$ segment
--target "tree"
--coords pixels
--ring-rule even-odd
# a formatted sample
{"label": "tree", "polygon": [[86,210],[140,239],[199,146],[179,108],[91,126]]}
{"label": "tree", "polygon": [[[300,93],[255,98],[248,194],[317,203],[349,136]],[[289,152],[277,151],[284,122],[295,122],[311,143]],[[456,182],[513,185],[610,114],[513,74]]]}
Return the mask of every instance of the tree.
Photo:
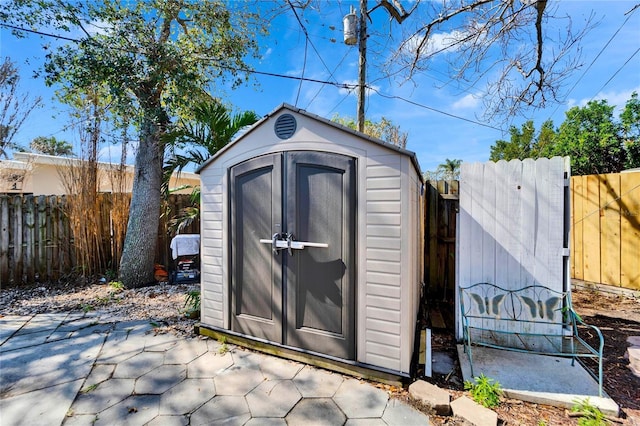
{"label": "tree", "polygon": [[[448,76],[453,83],[465,87],[470,86],[482,94],[486,118],[511,117],[530,107],[544,107],[551,103],[564,101],[562,88],[569,74],[579,68],[580,43],[585,34],[594,27],[593,16],[588,17],[577,30],[573,28],[571,17],[559,15],[557,5],[545,0],[505,0],[501,1],[469,0],[427,1],[403,2],[399,0],[375,0],[366,15],[370,15],[378,9],[385,10],[389,16],[399,24],[397,31],[389,25],[389,34],[382,35],[387,41],[379,44],[382,50],[370,55],[388,59],[381,66],[388,77],[397,77],[403,82],[433,69],[438,71],[443,62],[449,65]],[[302,7],[312,10],[320,9],[311,1],[307,0]],[[402,3],[413,5],[406,11]],[[389,44],[398,39],[395,45]]]}
{"label": "tree", "polygon": [[26,2],[14,0],[0,5],[0,17],[4,22],[27,27],[44,27],[57,31],[75,31],[83,34],[77,41],[61,45],[47,55],[44,67],[47,84],[60,84],[79,90],[99,85],[107,87],[113,99],[112,110],[123,113],[135,113],[139,134],[129,218],[119,273],[120,280],[128,287],[139,287],[154,281],[153,267],[156,238],[159,220],[162,173],[165,148],[163,137],[170,129],[173,117],[192,101],[194,96],[215,80],[231,76],[238,85],[248,76],[240,70],[250,69],[243,59],[248,55],[256,55],[256,31],[261,31],[263,26],[258,15],[242,9],[244,3],[231,11],[221,2],[184,2],[177,0],[154,0],[143,2],[124,2],[113,0],[90,2]]}
{"label": "tree", "polygon": [[[384,117],[381,117],[380,121],[376,122],[369,120],[365,120],[364,127],[364,133],[371,136],[402,148],[406,148],[408,138],[408,134],[406,132],[402,132],[399,125],[395,125],[392,121]],[[332,121],[357,131],[357,123],[355,119],[351,117],[341,117],[336,114],[332,119]]]}
{"label": "tree", "polygon": [[537,135],[533,121],[530,120],[522,124],[520,129],[512,125],[509,130],[511,137],[509,141],[499,140],[490,147],[490,155],[489,159],[493,161],[532,158],[538,158],[545,155],[553,145],[553,140],[555,133],[552,120],[545,121]]}
{"label": "tree", "polygon": [[65,140],[59,140],[54,137],[47,137],[39,136],[32,140],[29,147],[32,151],[43,154],[57,156],[73,156],[73,146]]}
{"label": "tree", "polygon": [[[170,190],[169,183],[171,176],[175,171],[180,172],[189,164],[201,165],[226,145],[243,129],[257,122],[260,118],[254,111],[247,111],[231,116],[229,109],[217,99],[211,99],[201,102],[194,106],[191,119],[181,119],[175,131],[166,136],[173,140],[170,144],[173,154],[165,163],[163,181],[163,193],[168,194]],[[199,217],[200,211],[200,187],[194,187],[191,196],[192,206],[182,209],[177,216],[170,221],[170,225],[179,232]],[[178,152],[179,148],[186,148],[184,152]]]}
{"label": "tree", "polygon": [[614,107],[609,105],[605,99],[598,101],[591,101],[584,107],[574,107],[567,111],[565,120],[558,129],[554,145],[550,151],[551,155],[570,156],[572,174],[579,175],[591,174],[612,173],[618,172],[623,169],[625,158],[625,151],[621,134],[621,125],[615,122],[613,116]]}
{"label": "tree", "polygon": [[632,96],[627,102],[623,111],[620,116],[623,133],[624,142],[626,154],[625,163],[625,168],[635,168],[640,167],[640,101],[637,92],[633,92]]}
{"label": "tree", "polygon": [[30,99],[29,94],[21,95],[18,94],[18,88],[20,77],[14,63],[9,58],[5,58],[4,61],[0,66],[0,157],[8,158],[7,150],[20,148],[13,140],[15,135],[29,115],[32,113],[35,108],[41,105],[41,97]]}
{"label": "tree", "polygon": [[455,180],[459,179],[460,173],[460,167],[463,160],[459,159],[454,159],[452,160],[447,158],[444,163],[443,163],[438,166],[438,170],[442,175],[444,179],[449,180]]}

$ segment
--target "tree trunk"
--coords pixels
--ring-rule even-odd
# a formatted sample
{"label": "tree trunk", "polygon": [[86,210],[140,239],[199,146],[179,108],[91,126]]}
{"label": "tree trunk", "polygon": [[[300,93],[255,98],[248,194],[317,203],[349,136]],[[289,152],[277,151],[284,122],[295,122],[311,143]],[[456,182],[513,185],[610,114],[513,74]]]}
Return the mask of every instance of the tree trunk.
{"label": "tree trunk", "polygon": [[147,115],[144,120],[140,133],[140,141],[135,160],[135,168],[129,217],[120,265],[119,278],[126,288],[134,288],[146,286],[154,282],[154,266],[160,210],[163,155],[163,147],[160,141],[163,126],[155,115]]}

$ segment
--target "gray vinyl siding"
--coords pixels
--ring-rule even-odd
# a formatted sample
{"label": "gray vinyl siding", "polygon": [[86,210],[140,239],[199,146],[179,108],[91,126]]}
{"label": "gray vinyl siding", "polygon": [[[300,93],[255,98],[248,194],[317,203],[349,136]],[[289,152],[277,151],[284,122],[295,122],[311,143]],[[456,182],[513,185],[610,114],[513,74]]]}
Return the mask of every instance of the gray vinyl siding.
{"label": "gray vinyl siding", "polygon": [[420,259],[420,179],[417,167],[410,156],[393,148],[369,141],[302,114],[286,110],[298,119],[298,131],[290,140],[280,140],[273,133],[272,121],[278,117],[278,112],[237,141],[228,146],[211,162],[201,169],[202,289],[202,325],[225,329],[229,328],[228,223],[227,168],[258,155],[291,150],[311,150],[338,153],[356,158],[357,172],[356,255],[356,358],[358,362],[405,373],[409,373],[417,311],[422,263]]}

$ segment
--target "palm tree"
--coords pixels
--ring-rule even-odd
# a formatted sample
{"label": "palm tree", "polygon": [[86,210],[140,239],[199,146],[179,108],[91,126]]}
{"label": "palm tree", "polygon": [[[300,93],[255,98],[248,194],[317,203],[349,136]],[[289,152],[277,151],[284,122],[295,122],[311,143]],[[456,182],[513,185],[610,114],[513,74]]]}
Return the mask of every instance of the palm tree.
{"label": "palm tree", "polygon": [[443,163],[438,166],[438,170],[443,173],[443,178],[450,181],[459,179],[460,170],[460,166],[463,161],[460,159],[454,159],[452,160],[447,158],[444,163]]}
{"label": "palm tree", "polygon": [[[196,104],[192,111],[192,120],[180,119],[176,130],[167,136],[167,146],[171,146],[174,154],[167,160],[163,169],[163,192],[166,197],[170,192],[186,188],[182,187],[171,190],[169,187],[170,176],[175,172],[180,173],[188,164],[201,165],[215,154],[232,140],[234,136],[244,128],[257,122],[260,118],[254,111],[247,111],[231,116],[229,109],[216,99],[211,99]],[[195,187],[192,193],[191,199],[194,206],[183,209],[178,216],[170,221],[170,225],[179,232],[199,216],[200,187]],[[176,147],[181,148],[189,147],[180,153],[176,152]]]}

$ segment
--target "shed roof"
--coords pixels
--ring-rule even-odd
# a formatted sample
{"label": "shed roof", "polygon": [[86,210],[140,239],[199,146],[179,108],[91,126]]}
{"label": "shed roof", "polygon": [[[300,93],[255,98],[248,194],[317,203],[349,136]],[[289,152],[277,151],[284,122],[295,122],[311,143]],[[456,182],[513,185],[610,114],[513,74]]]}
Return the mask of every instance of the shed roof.
{"label": "shed roof", "polygon": [[370,143],[382,146],[387,149],[395,151],[402,155],[410,157],[418,175],[422,178],[422,173],[415,153],[393,144],[388,143],[380,139],[362,133],[340,124],[286,103],[283,103],[266,115],[252,126],[244,133],[221,149],[213,156],[196,169],[195,173],[198,173],[212,163],[228,149],[247,137],[257,128],[261,126],[272,117],[278,114],[283,110],[288,110],[305,116],[312,119],[333,127],[337,129],[351,134]]}

